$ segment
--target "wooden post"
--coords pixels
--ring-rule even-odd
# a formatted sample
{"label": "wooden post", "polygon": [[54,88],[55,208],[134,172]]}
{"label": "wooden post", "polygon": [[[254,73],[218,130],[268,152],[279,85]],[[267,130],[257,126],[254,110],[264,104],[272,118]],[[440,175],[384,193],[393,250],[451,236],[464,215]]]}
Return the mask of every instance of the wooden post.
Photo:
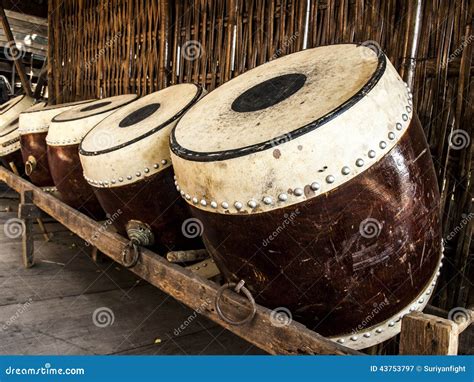
{"label": "wooden post", "polygon": [[25,268],[31,268],[34,264],[34,243],[33,228],[34,220],[40,216],[40,211],[33,203],[33,191],[26,190],[21,193],[21,201],[18,212],[18,217],[23,220],[24,225],[22,235],[22,255],[23,263]]}
{"label": "wooden post", "polygon": [[[31,97],[32,93],[30,85],[27,78],[26,72],[20,57],[18,57],[14,54],[12,54],[12,58],[14,62],[23,87],[26,94]],[[7,17],[4,10],[4,6],[0,5],[0,19],[6,37],[9,42],[11,51],[16,46],[15,43],[14,37],[11,30]]]}
{"label": "wooden post", "polygon": [[403,317],[401,329],[399,354],[404,355],[456,355],[458,351],[458,337],[463,328],[453,321],[419,312],[414,312]]}

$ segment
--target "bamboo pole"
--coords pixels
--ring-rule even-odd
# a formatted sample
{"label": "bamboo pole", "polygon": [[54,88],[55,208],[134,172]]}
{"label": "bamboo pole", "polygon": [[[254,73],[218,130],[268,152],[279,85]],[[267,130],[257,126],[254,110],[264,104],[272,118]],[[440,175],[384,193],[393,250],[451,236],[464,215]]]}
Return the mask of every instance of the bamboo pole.
{"label": "bamboo pole", "polygon": [[0,19],[5,35],[9,42],[10,49],[12,52],[11,56],[14,62],[24,90],[26,95],[31,97],[33,94],[29,83],[27,77],[25,69],[20,57],[14,53],[13,54],[14,50],[17,50],[15,40],[10,27],[9,22],[5,13],[4,7],[0,4]]}

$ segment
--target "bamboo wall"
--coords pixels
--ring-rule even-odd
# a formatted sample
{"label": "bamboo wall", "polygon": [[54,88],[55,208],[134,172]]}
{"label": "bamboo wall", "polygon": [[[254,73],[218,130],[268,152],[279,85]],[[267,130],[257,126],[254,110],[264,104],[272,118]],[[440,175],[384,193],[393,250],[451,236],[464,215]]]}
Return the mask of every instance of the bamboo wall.
{"label": "bamboo wall", "polygon": [[472,233],[474,223],[472,173],[473,145],[469,143],[473,135],[472,81],[473,65],[473,0],[422,0],[419,39],[415,28],[417,0],[336,0],[316,1],[296,0],[186,0],[170,1],[148,0],[49,0],[49,63],[49,92],[55,103],[127,93],[146,94],[172,84],[191,81],[203,84],[209,90],[251,68],[277,57],[308,47],[341,42],[360,42],[371,40],[378,42],[405,79],[409,79],[411,65],[415,65],[414,86],[415,104],[428,138],[439,179],[442,201],[444,238],[448,238],[445,264],[434,304],[448,310],[453,307],[474,304],[472,254]]}

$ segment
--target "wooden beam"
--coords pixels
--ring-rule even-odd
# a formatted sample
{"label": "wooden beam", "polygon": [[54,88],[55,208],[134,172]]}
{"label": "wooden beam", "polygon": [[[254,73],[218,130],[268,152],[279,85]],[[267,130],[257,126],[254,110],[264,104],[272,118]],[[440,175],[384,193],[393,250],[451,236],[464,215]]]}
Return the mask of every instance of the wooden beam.
{"label": "wooden beam", "polygon": [[456,355],[458,351],[458,343],[459,329],[457,324],[450,320],[418,312],[413,312],[403,317],[401,330],[399,351],[401,355]]}
{"label": "wooden beam", "polygon": [[[140,259],[137,265],[130,270],[145,280],[196,311],[258,347],[272,354],[363,354],[332,341],[310,330],[304,326],[294,321],[283,327],[278,327],[271,324],[270,309],[257,305],[255,317],[249,324],[241,326],[233,326],[220,319],[215,309],[214,300],[219,289],[219,285],[203,278],[175,264],[169,263],[166,259],[147,249],[142,249]],[[113,232],[106,231],[102,225],[84,215],[4,168],[0,168],[0,181],[4,181],[17,192],[32,191],[34,204],[80,237],[89,242],[100,251],[122,265],[122,251],[129,242],[125,238]],[[226,293],[223,297],[222,302],[226,315],[235,320],[240,320],[250,310],[246,299],[234,293]]]}
{"label": "wooden beam", "polygon": [[[32,91],[27,78],[26,74],[25,69],[21,61],[21,57],[16,57],[18,56],[12,53],[12,57],[14,61],[24,90],[26,94],[31,97],[32,95]],[[5,11],[2,5],[0,5],[0,20],[2,24],[4,32],[7,37],[9,41],[10,47],[15,46],[15,41],[11,30],[9,24]]]}

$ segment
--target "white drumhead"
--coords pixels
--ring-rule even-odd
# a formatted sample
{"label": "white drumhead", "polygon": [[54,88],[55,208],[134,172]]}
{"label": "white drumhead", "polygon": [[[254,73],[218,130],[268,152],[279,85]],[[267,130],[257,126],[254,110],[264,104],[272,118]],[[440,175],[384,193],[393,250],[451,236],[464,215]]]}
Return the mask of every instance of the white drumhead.
{"label": "white drumhead", "polygon": [[14,120],[4,127],[0,132],[0,156],[5,156],[11,153],[20,149],[20,144],[18,128],[18,121]]}
{"label": "white drumhead", "polygon": [[270,62],[247,72],[221,86],[195,105],[180,121],[171,136],[171,148],[177,188],[185,199],[197,208],[217,213],[259,213],[278,208],[283,208],[329,192],[362,173],[382,158],[395,146],[410,124],[413,114],[412,97],[408,88],[384,54],[364,45],[343,44],[316,48],[292,54]]}
{"label": "white drumhead", "polygon": [[120,108],[136,100],[138,96],[134,94],[121,95],[94,101],[86,104],[77,106],[54,117],[51,122],[46,139],[48,145],[54,146],[73,145],[79,144],[84,136],[96,125],[111,114],[115,112]]}
{"label": "white drumhead", "polygon": [[31,107],[35,103],[34,99],[28,96],[24,95],[22,96],[16,97],[1,105],[0,106],[0,130],[6,125],[10,124],[12,121],[17,119],[20,113],[26,110]]}
{"label": "white drumhead", "polygon": [[361,54],[361,50],[354,44],[329,46],[302,51],[270,62],[245,73],[223,85],[207,96],[205,101],[198,104],[182,119],[175,133],[177,143],[188,150],[195,152],[214,152],[232,150],[254,145],[282,137],[327,115],[355,95],[367,83],[377,70],[378,64],[377,55],[368,48],[369,54]]}
{"label": "white drumhead", "polygon": [[[182,84],[169,87],[162,90],[143,97],[122,108],[105,119],[90,131],[81,143],[81,152],[99,153],[112,150],[117,149],[128,143],[145,138],[150,135],[169,125],[169,123],[181,116],[182,112],[195,102],[200,96],[202,88],[194,84]],[[167,141],[169,137],[169,132],[165,135]],[[110,139],[105,139],[106,135]]]}
{"label": "white drumhead", "polygon": [[72,121],[80,119],[84,119],[115,110],[133,101],[139,97],[134,94],[129,94],[127,95],[123,95],[111,97],[103,99],[97,100],[86,105],[81,105],[74,108],[59,115],[54,118],[54,122],[65,122]]}
{"label": "white drumhead", "polygon": [[116,187],[135,182],[150,176],[171,166],[169,143],[169,134],[181,117],[190,107],[196,103],[205,92],[200,86],[193,84],[181,84],[169,87],[139,99],[122,108],[105,119],[96,126],[84,137],[80,147],[80,156],[86,180],[91,184],[97,187]]}
{"label": "white drumhead", "polygon": [[52,119],[57,115],[58,115],[77,106],[93,102],[94,100],[84,100],[86,101],[81,101],[62,104],[46,106],[45,101],[34,105],[27,110],[21,113],[19,119],[19,130],[20,134],[40,133],[47,132]]}

